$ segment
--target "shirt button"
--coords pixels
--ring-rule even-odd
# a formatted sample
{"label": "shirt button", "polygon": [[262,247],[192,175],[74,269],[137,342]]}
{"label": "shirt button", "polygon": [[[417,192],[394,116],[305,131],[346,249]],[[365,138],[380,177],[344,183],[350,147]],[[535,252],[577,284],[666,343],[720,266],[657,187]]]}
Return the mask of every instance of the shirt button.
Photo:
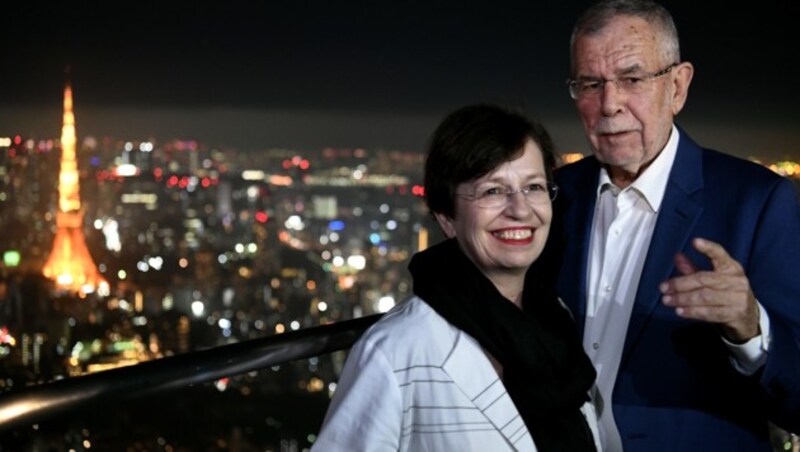
{"label": "shirt button", "polygon": [[595,342],[592,345],[593,350],[598,350],[599,348],[599,343]]}
{"label": "shirt button", "polygon": [[604,286],[606,287],[604,288],[606,292],[611,292],[612,289],[610,285],[606,285],[608,286]]}

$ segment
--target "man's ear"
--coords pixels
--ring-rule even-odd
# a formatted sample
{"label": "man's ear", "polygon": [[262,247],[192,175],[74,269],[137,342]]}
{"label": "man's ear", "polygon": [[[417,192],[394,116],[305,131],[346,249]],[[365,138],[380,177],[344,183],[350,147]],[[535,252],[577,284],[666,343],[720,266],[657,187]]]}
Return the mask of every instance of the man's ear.
{"label": "man's ear", "polygon": [[693,65],[688,62],[682,62],[674,70],[676,74],[673,80],[674,85],[674,89],[672,101],[672,112],[673,116],[677,115],[682,109],[686,101],[690,84],[693,77]]}
{"label": "man's ear", "polygon": [[444,234],[447,238],[452,238],[456,236],[455,229],[453,225],[453,219],[441,213],[434,213],[434,216],[438,223]]}

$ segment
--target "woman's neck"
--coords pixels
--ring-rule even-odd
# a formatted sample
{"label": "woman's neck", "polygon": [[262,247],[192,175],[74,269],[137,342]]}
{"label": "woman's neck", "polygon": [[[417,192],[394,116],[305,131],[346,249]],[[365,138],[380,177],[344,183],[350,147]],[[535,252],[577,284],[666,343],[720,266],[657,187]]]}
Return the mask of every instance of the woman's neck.
{"label": "woman's neck", "polygon": [[503,274],[497,273],[490,275],[486,275],[488,278],[495,286],[500,293],[502,295],[516,305],[517,307],[522,308],[522,294],[524,286],[525,276],[525,272],[520,272],[519,274],[501,273]]}

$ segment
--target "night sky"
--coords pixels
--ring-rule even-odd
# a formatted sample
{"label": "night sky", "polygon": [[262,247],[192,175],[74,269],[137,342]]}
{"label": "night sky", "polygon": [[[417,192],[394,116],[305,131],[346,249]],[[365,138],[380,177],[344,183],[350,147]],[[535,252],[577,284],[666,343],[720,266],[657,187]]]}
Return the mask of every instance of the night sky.
{"label": "night sky", "polygon": [[[568,41],[572,23],[587,1],[345,1],[239,1],[39,2],[35,0],[4,5],[0,27],[0,135],[19,133],[41,137],[57,137],[60,132],[61,99],[67,66],[74,91],[78,136],[107,135],[131,140],[186,138],[248,150],[274,147],[315,148],[333,146],[422,150],[431,131],[446,112],[468,103],[487,101],[519,105],[550,128],[560,149],[586,151],[585,139],[563,82],[568,75]],[[682,40],[682,57],[694,63],[696,70],[688,104],[677,120],[692,136],[705,144],[737,155],[800,159],[800,96],[794,79],[800,74],[798,24],[799,3],[792,0],[765,0],[742,7],[733,2],[684,0],[664,3],[674,14]]]}

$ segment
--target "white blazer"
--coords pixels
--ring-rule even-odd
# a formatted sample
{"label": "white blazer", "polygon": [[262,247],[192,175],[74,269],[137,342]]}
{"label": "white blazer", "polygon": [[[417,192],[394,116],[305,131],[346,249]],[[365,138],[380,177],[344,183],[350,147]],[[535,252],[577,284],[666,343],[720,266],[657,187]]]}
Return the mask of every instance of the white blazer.
{"label": "white blazer", "polygon": [[[421,299],[413,297],[393,309],[366,331],[351,349],[319,434],[311,452],[348,451],[537,451],[533,440],[497,373],[482,349],[475,339],[450,324]],[[599,450],[595,411],[590,403],[582,409],[595,436],[595,442]]]}

